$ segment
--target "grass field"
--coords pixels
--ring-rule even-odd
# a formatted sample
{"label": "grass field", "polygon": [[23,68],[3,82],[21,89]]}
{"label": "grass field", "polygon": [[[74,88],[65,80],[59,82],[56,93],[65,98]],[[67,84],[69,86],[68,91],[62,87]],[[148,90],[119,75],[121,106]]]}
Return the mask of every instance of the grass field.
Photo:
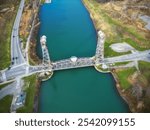
{"label": "grass field", "polygon": [[36,75],[32,75],[32,76],[25,78],[24,79],[25,85],[24,86],[24,90],[27,94],[26,97],[25,106],[21,108],[20,108],[16,111],[19,113],[29,113],[33,112],[34,99],[36,87],[36,82],[37,78],[36,80]]}
{"label": "grass field", "polygon": [[[109,57],[118,56],[126,53],[118,53],[113,51],[109,46],[112,44],[117,43],[126,42],[136,49],[136,50],[141,51],[150,49],[150,38],[149,31],[144,29],[144,24],[136,18],[137,19],[131,20],[132,13],[136,13],[139,14],[143,12],[140,10],[131,10],[126,13],[122,11],[123,12],[119,11],[121,10],[123,6],[120,6],[124,3],[121,1],[117,1],[102,3],[98,1],[100,0],[83,0],[83,2],[87,8],[94,23],[95,27],[98,30],[96,31],[101,30],[105,33],[106,37],[106,39],[104,49],[104,53],[105,57]],[[133,90],[141,90],[147,95],[149,95],[150,85],[150,63],[146,62],[141,62],[140,60],[139,64],[139,68],[140,72],[136,72],[138,71],[134,67],[129,69],[121,69],[114,71],[120,85],[121,89],[119,87],[120,91],[129,103],[130,107],[133,112],[149,112],[150,108],[149,107],[150,105],[149,96],[143,96],[137,95],[141,98],[137,98],[132,94]],[[143,106],[139,108],[138,104],[141,100],[144,105],[144,108]],[[122,63],[118,63],[115,65],[123,65]],[[130,78],[134,78],[133,82]],[[142,2],[146,0],[144,0],[143,1],[139,1]],[[132,2],[134,1],[129,1]]]}
{"label": "grass field", "polygon": [[139,61],[139,66],[141,74],[147,79],[149,85],[150,83],[150,63],[145,62],[141,61],[140,63]]}
{"label": "grass field", "polygon": [[17,9],[16,10],[17,6],[18,8],[19,2],[18,0],[6,0],[8,1],[3,1],[0,5],[0,10],[5,8],[9,8],[9,10],[5,12],[1,13],[0,14],[0,70],[4,69],[10,65],[10,47],[11,33],[13,25],[14,20],[16,15]]}
{"label": "grass field", "polygon": [[120,53],[122,54],[113,51],[109,46],[114,43],[126,42],[128,43],[136,49],[141,51],[143,50],[150,49],[150,40],[145,36],[146,34],[136,28],[136,26],[132,26],[129,24],[127,24],[123,23],[123,21],[113,18],[105,9],[103,4],[100,4],[96,1],[98,0],[83,0],[83,1],[90,12],[90,14],[93,20],[97,30],[101,30],[105,33],[106,37],[105,46],[105,57],[112,56],[116,56],[121,55],[126,53]]}
{"label": "grass field", "polygon": [[132,75],[133,75],[133,73],[137,70],[135,68],[131,68],[129,69],[121,70],[117,72],[117,75],[122,89],[126,89],[125,90],[131,87],[132,86],[130,82],[128,81],[128,77]]}
{"label": "grass field", "polygon": [[0,101],[0,113],[6,113],[10,112],[10,108],[12,100],[13,97],[11,96],[7,96],[5,97],[1,100]]}
{"label": "grass field", "polygon": [[4,88],[5,87],[10,84],[12,83],[5,83],[7,84],[0,85],[0,89]]}
{"label": "grass field", "polygon": [[[84,3],[88,9],[93,20],[95,26],[97,30],[101,30],[105,33],[106,37],[105,45],[104,48],[105,52],[104,53],[105,57],[110,57],[122,55],[129,53],[118,53],[113,51],[109,46],[114,43],[126,42],[136,49],[140,51],[150,49],[150,42],[149,37],[146,37],[147,33],[145,32],[140,31],[135,25],[128,24],[123,22],[122,20],[118,20],[117,18],[113,18],[105,7],[105,4],[101,4],[96,0],[83,0]],[[140,63],[140,65],[144,75],[149,75],[148,72],[144,71],[144,67],[146,71],[148,68],[148,63]],[[128,70],[123,72],[123,74],[121,73],[118,74],[119,78],[123,80],[124,78],[124,80],[128,77],[122,76],[124,75],[128,76],[130,71],[130,69]],[[128,88],[129,85],[125,85],[125,88]],[[111,6],[109,7],[111,11]],[[125,80],[124,82],[126,82]],[[122,63],[121,64],[122,66]]]}

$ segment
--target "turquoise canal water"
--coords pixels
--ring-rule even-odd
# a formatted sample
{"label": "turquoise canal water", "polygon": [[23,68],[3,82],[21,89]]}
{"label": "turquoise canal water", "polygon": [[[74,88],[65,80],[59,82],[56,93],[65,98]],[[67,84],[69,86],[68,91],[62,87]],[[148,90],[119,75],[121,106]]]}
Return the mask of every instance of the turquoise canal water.
{"label": "turquoise canal water", "polygon": [[[127,105],[124,101],[119,95],[115,87],[115,83],[113,78],[111,74],[103,74],[96,71],[93,66],[88,68],[84,68],[68,70],[54,72],[53,77],[49,80],[42,83],[40,91],[39,112],[51,112],[49,113],[58,112],[112,112],[128,112],[129,110]],[[53,0],[51,4],[45,4],[41,6],[40,13],[40,18],[41,24],[39,32],[38,39],[40,39],[40,36],[45,35],[47,36],[47,44],[50,55],[52,61],[68,58],[72,56],[82,57],[93,56],[95,53],[97,38],[97,34],[89,14],[84,6],[80,0]],[[41,56],[40,43],[38,44],[37,51],[39,56]]]}

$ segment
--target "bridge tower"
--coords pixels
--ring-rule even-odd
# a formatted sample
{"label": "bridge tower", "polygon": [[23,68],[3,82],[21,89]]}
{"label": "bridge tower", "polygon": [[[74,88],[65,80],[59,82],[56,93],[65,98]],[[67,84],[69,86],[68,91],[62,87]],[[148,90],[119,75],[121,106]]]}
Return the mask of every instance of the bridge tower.
{"label": "bridge tower", "polygon": [[96,51],[95,58],[95,63],[98,64],[103,61],[104,57],[104,46],[105,38],[105,34],[101,31],[99,31],[98,34],[98,38]]}
{"label": "bridge tower", "polygon": [[49,54],[46,44],[46,38],[48,38],[44,35],[43,35],[40,40],[41,45],[42,49],[43,59],[43,66],[47,66],[51,67],[51,63]]}
{"label": "bridge tower", "polygon": [[45,3],[51,3],[53,1],[51,0],[45,0]]}

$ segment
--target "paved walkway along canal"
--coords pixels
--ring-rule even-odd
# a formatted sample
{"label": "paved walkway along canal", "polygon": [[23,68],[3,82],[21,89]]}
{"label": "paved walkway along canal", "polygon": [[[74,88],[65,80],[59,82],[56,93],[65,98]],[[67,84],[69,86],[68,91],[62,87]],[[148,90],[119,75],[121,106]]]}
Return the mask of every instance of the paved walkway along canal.
{"label": "paved walkway along canal", "polygon": [[[40,97],[39,112],[128,112],[129,110],[127,105],[124,101],[119,95],[117,91],[115,86],[115,82],[111,74],[104,74],[97,72],[92,66],[87,68],[82,68],[78,69],[66,70],[55,72],[52,78],[46,82],[42,82],[40,93]],[[97,34],[89,14],[83,4],[81,0],[53,0],[51,4],[45,4],[41,6],[40,12],[40,16],[41,24],[38,37],[38,41],[40,41],[40,36],[45,35],[47,36],[47,44],[50,55],[51,60],[54,61],[69,58],[72,56],[83,57],[92,57],[95,53],[97,41]],[[41,48],[39,42],[37,49],[38,55],[42,57]]]}

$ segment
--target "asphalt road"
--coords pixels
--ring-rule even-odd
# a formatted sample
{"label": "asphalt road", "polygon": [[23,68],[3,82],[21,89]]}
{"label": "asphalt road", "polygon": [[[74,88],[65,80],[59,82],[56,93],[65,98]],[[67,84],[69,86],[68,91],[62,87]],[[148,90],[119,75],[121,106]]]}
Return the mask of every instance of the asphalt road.
{"label": "asphalt road", "polygon": [[102,62],[106,64],[114,63],[121,62],[135,61],[136,60],[137,61],[142,60],[140,61],[145,61],[150,62],[150,50],[141,52],[138,51],[134,53],[120,56],[108,58],[104,58],[104,60]]}
{"label": "asphalt road", "polygon": [[19,30],[20,23],[23,10],[25,1],[23,0],[21,0],[17,15],[16,16],[16,17],[13,28],[11,36],[11,58],[12,66],[13,66],[24,63],[25,61],[25,60],[21,51],[20,45]]}
{"label": "asphalt road", "polygon": [[11,84],[6,86],[5,88],[1,89],[0,90],[0,100],[4,97],[8,95],[13,95],[13,94],[16,90],[15,85],[16,87],[16,82],[14,82]]}
{"label": "asphalt road", "polygon": [[[93,66],[95,65],[94,61],[95,60],[91,58],[93,57],[88,57],[84,58],[78,58],[77,62],[74,64],[72,63],[70,59],[68,59],[57,61],[52,63],[52,68],[50,66],[29,66],[26,64],[22,64],[14,67],[9,70],[5,71],[6,79],[8,80],[15,79],[17,77],[22,77],[30,75],[35,73],[47,71],[51,71],[51,68],[52,70],[53,71],[65,69],[77,68],[82,67]],[[108,58],[104,58],[102,62],[100,59],[99,64],[104,64],[102,63],[108,64],[120,62],[135,61],[140,61],[138,60],[150,62],[150,50],[146,51],[140,52],[137,52],[121,56],[114,57]],[[27,71],[27,67],[29,68],[28,73]]]}
{"label": "asphalt road", "polygon": [[[100,30],[98,33],[99,36],[98,43],[96,51],[95,60],[94,59],[90,57],[80,58],[77,59],[76,63],[74,63],[69,59],[62,60],[58,61],[52,63],[52,67],[51,65],[32,66],[28,65],[23,56],[22,51],[21,53],[19,34],[19,26],[23,10],[24,6],[25,0],[21,0],[17,15],[15,20],[12,32],[11,39],[11,55],[12,63],[13,63],[12,67],[4,71],[0,75],[0,82],[5,82],[11,80],[16,80],[16,78],[20,77],[20,78],[31,75],[35,73],[48,71],[52,71],[66,69],[83,67],[92,66],[93,66],[98,63],[97,62],[97,60],[99,64],[103,64],[103,63],[107,64],[120,62],[133,61],[140,61],[138,60],[150,62],[150,50],[144,51],[142,52],[138,51],[134,53],[121,56],[107,58],[103,58],[104,54],[104,47],[105,35]],[[46,45],[45,48],[42,48],[43,52],[46,48]],[[49,54],[47,56],[48,59],[50,59]],[[46,52],[48,53],[47,49]]]}

